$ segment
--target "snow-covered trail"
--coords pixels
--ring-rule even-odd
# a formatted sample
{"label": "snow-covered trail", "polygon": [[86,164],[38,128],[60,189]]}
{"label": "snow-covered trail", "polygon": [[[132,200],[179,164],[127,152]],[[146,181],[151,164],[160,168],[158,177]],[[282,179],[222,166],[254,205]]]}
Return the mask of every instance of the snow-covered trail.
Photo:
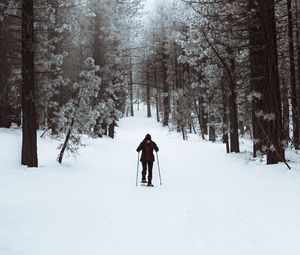
{"label": "snow-covered trail", "polygon": [[[144,118],[144,112],[137,112],[137,117],[121,119],[115,139],[87,140],[88,146],[82,150],[76,165],[72,159],[67,159],[62,167],[54,162],[57,142],[48,140],[39,140],[40,162],[41,168],[30,170],[18,166],[20,135],[17,131],[8,131],[0,130],[1,150],[0,163],[0,255],[100,255],[135,255],[139,254],[164,255],[168,254],[181,255],[273,255],[277,254],[290,255],[300,255],[300,171],[295,169],[298,163],[292,163],[294,171],[287,171],[283,165],[265,166],[260,163],[247,160],[247,155],[225,155],[223,145],[204,142],[192,135],[188,142],[183,142],[178,134],[169,132],[151,119]],[[147,132],[160,147],[159,157],[163,181],[163,186],[159,186],[157,164],[154,165],[154,189],[135,185],[135,180],[137,157],[136,148]]]}

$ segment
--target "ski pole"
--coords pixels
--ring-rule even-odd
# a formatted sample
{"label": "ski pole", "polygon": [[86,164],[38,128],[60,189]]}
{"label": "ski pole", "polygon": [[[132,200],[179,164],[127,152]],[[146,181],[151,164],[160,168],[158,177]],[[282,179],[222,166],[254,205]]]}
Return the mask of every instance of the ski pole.
{"label": "ski pole", "polygon": [[138,179],[138,175],[139,161],[139,156],[140,152],[138,152],[137,166],[136,179],[136,185],[137,187]]}
{"label": "ski pole", "polygon": [[161,187],[162,185],[161,174],[160,170],[159,161],[157,150],[156,153],[157,163],[159,176],[160,182]]}

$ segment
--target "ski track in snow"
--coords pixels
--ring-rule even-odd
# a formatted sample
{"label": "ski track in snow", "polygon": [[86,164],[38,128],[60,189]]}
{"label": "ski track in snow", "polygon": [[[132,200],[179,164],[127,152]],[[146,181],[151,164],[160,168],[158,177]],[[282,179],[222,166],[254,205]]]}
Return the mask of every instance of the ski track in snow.
{"label": "ski track in snow", "polygon": [[[288,171],[283,164],[268,167],[261,162],[252,161],[247,153],[235,154],[226,154],[222,144],[201,141],[199,137],[191,134],[188,142],[181,140],[180,134],[170,132],[152,119],[144,118],[145,112],[139,111],[134,118],[125,118],[120,121],[115,140],[108,139],[86,140],[87,146],[80,150],[80,154],[75,163],[73,158],[66,158],[62,166],[55,162],[58,142],[49,138],[38,140],[40,168],[36,169],[28,169],[19,165],[21,138],[21,131],[0,129],[0,255],[122,255],[165,255],[169,254],[180,255],[300,255],[300,185],[299,156],[290,151],[292,171]],[[135,186],[135,181],[137,158],[136,148],[147,132],[159,146],[159,160],[162,176],[163,186],[159,185],[157,163],[154,164],[154,188]],[[244,147],[248,146],[246,141]]]}

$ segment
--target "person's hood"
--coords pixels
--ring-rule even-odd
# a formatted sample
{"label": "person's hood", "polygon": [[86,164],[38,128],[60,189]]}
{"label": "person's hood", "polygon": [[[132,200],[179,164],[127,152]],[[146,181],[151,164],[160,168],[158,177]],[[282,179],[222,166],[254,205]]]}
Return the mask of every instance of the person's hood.
{"label": "person's hood", "polygon": [[152,135],[148,134],[146,135],[144,140],[147,141],[147,140],[151,140],[151,136]]}

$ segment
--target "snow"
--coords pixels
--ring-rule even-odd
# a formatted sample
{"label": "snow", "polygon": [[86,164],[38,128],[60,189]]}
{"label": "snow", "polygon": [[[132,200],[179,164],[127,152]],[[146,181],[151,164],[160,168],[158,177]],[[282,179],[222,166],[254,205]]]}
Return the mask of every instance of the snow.
{"label": "snow", "polygon": [[[139,111],[136,117],[124,118],[119,123],[115,139],[85,139],[86,147],[82,148],[77,159],[66,158],[61,166],[56,162],[58,141],[39,138],[38,143],[40,168],[30,169],[20,166],[21,131],[17,129],[0,129],[0,255],[100,255],[135,255],[139,254],[164,255],[168,254],[181,255],[296,255],[300,254],[300,164],[299,155],[289,150],[288,155],[293,170],[288,171],[284,164],[269,166],[258,160],[252,160],[249,151],[249,141],[243,139],[242,154],[226,154],[224,144],[205,142],[195,135],[189,135],[189,141],[182,141],[180,134],[171,132],[157,123],[154,118],[145,118],[145,112]],[[160,147],[159,156],[163,185],[159,185],[157,164],[154,165],[154,189],[135,185],[137,157],[136,148],[147,132]]]}

